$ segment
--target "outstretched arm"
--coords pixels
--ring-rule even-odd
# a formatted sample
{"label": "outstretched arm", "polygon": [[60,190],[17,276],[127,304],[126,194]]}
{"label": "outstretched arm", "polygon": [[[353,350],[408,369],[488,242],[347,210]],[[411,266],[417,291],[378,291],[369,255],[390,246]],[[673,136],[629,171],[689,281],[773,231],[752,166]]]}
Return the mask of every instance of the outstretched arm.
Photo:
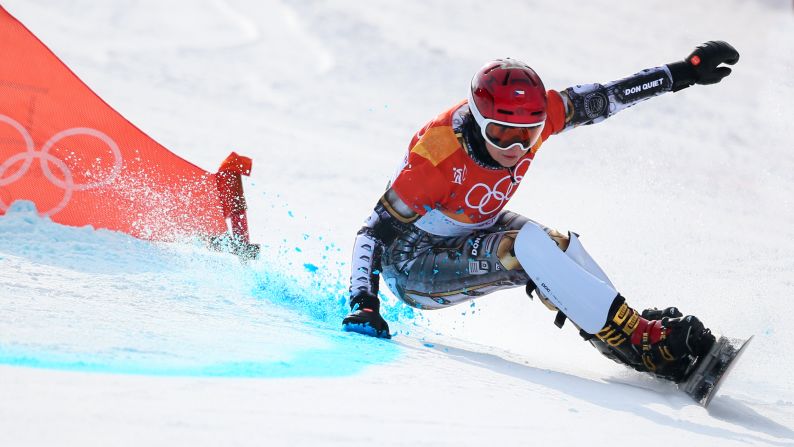
{"label": "outstretched arm", "polygon": [[581,125],[600,122],[620,111],[652,97],[671,91],[675,92],[695,84],[707,85],[717,83],[730,74],[731,69],[720,65],[724,63],[732,65],[739,61],[739,54],[731,45],[723,41],[709,41],[697,47],[685,60],[672,63],[659,67],[647,69],[628,77],[605,84],[591,84],[569,87],[560,93],[565,106],[565,130]]}
{"label": "outstretched arm", "polygon": [[381,198],[370,216],[357,234],[353,248],[350,284],[350,305],[352,313],[343,321],[344,329],[389,338],[388,326],[379,313],[379,301],[377,297],[379,286],[379,278],[381,267],[381,259],[385,247],[391,244],[419,215],[414,212],[397,197],[393,190],[389,189]]}

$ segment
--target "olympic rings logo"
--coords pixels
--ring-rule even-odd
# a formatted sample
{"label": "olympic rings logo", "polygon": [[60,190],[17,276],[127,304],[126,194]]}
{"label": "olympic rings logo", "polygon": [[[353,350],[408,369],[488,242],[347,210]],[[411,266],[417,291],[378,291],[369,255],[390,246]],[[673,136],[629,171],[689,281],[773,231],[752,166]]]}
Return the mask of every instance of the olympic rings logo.
{"label": "olympic rings logo", "polygon": [[[484,183],[477,183],[469,190],[465,197],[465,202],[468,207],[478,210],[481,215],[485,215],[492,214],[500,210],[504,205],[512,196],[517,186],[523,178],[523,175],[516,175],[514,184],[509,174],[496,182],[492,188],[488,185]],[[479,189],[483,189],[484,193],[477,203],[472,203],[471,198],[474,192]],[[520,171],[526,163],[527,167],[531,163],[531,159],[526,158],[516,165],[514,172]]]}
{"label": "olympic rings logo", "polygon": [[[51,216],[63,210],[69,202],[74,192],[103,187],[114,181],[121,173],[123,160],[120,149],[114,140],[104,133],[95,129],[81,127],[64,130],[54,135],[37,151],[32,136],[19,122],[5,115],[0,114],[0,123],[4,123],[15,129],[23,139],[26,148],[25,152],[14,155],[5,160],[0,166],[0,187],[7,186],[14,183],[27,174],[34,160],[38,159],[44,176],[54,185],[64,190],[64,195],[60,202],[42,215]],[[110,150],[114,158],[114,163],[110,172],[104,180],[87,183],[75,183],[73,174],[69,167],[60,159],[49,153],[56,143],[66,138],[79,135],[93,137],[103,142]],[[6,177],[6,173],[12,166],[20,161],[24,162],[14,173]],[[54,165],[60,172],[63,179],[56,177],[50,168],[50,164]],[[0,210],[6,211],[10,205],[5,203],[0,197]]]}

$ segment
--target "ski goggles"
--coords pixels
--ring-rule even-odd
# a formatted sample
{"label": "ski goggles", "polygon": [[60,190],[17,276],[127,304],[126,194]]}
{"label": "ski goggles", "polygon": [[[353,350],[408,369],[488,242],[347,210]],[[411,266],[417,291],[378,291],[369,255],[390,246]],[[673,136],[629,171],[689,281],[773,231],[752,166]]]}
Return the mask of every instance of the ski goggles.
{"label": "ski goggles", "polygon": [[529,124],[519,124],[502,122],[491,119],[484,119],[483,126],[481,126],[482,135],[486,141],[500,150],[507,151],[518,145],[523,151],[527,151],[536,144],[541,135],[545,122]]}

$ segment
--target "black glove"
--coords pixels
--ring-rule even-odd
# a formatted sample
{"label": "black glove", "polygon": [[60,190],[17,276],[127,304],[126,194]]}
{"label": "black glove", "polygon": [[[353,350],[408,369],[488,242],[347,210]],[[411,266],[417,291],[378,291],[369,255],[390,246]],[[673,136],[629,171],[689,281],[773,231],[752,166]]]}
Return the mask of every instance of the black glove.
{"label": "black glove", "polygon": [[673,91],[677,91],[688,87],[696,83],[703,85],[714,84],[719,82],[731,73],[731,68],[719,65],[724,63],[732,65],[738,62],[740,56],[737,50],[725,41],[710,41],[700,45],[683,61],[675,62],[667,65],[673,78]]}
{"label": "black glove", "polygon": [[391,338],[387,322],[383,319],[379,312],[380,303],[377,297],[365,292],[357,292],[350,300],[351,313],[343,319],[343,330],[381,338]]}

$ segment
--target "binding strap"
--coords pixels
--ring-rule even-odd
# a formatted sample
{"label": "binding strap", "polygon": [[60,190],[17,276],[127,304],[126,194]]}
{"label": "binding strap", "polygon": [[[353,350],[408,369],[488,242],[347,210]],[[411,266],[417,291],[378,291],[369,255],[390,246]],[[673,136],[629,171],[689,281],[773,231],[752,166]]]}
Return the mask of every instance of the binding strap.
{"label": "binding strap", "polygon": [[616,300],[619,306],[616,312],[609,312],[612,316],[607,322],[603,329],[596,334],[596,337],[613,347],[618,347],[630,339],[639,324],[640,320],[639,314],[633,309],[628,306],[623,299],[619,296],[620,301]]}

